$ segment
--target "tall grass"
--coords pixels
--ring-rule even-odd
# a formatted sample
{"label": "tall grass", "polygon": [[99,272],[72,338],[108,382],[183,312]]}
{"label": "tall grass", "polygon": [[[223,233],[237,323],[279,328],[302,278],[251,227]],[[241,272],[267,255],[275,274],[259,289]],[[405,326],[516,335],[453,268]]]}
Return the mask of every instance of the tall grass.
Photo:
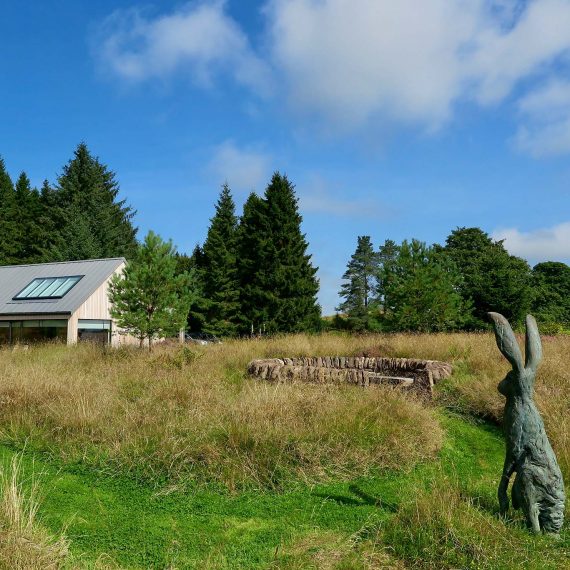
{"label": "tall grass", "polygon": [[[96,346],[43,346],[24,351],[0,350],[0,440],[20,447],[24,442],[70,461],[83,461],[104,469],[125,471],[150,480],[175,482],[180,480],[217,481],[232,488],[246,484],[272,488],[294,479],[308,480],[363,475],[377,468],[407,468],[434,455],[442,444],[442,431],[428,406],[396,390],[310,385],[274,385],[246,378],[245,369],[250,359],[289,356],[364,354],[437,359],[455,363],[455,375],[438,390],[441,402],[500,422],[504,401],[495,388],[510,367],[498,351],[492,334],[384,335],[353,336],[328,334],[318,336],[296,335],[271,339],[229,342],[201,348],[158,347],[153,355],[137,350],[102,350]],[[537,400],[566,479],[570,479],[570,337],[544,337],[544,358],[537,377]]]}
{"label": "tall grass", "polygon": [[430,489],[422,490],[413,499],[402,505],[396,515],[378,534],[378,540],[383,547],[389,547],[397,557],[412,564],[412,568],[436,570],[464,568],[491,569],[525,568],[537,570],[556,570],[568,567],[568,549],[566,545],[546,537],[532,536],[525,528],[506,525],[497,517],[481,508],[473,501],[463,496],[458,483],[445,477],[433,481]]}
{"label": "tall grass", "polygon": [[24,351],[0,351],[0,440],[20,447],[27,440],[29,447],[54,453],[66,461],[80,461],[113,472],[118,470],[153,481],[173,484],[189,480],[217,482],[231,488],[247,486],[277,488],[294,480],[313,481],[364,475],[380,468],[405,469],[434,456],[442,443],[442,432],[431,410],[418,401],[395,390],[308,385],[274,385],[246,378],[245,367],[252,358],[282,355],[343,354],[376,347],[379,340],[332,336],[310,337],[301,335],[260,341],[234,341],[201,349],[159,347],[151,354],[136,350],[102,350],[96,346],[43,346]]}
{"label": "tall grass", "polygon": [[24,490],[20,456],[16,455],[10,464],[1,468],[0,473],[0,568],[8,570],[50,570],[60,568],[68,555],[68,544],[64,536],[52,536],[37,521],[38,499],[37,485],[34,480],[28,490]]}

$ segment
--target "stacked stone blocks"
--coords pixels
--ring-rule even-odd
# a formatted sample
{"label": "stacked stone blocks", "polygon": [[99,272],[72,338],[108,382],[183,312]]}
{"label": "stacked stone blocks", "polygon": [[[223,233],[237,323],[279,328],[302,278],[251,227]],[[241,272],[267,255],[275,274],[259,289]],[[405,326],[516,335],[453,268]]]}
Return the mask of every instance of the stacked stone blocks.
{"label": "stacked stone blocks", "polygon": [[375,357],[303,357],[301,358],[281,358],[254,360],[248,366],[248,373],[254,377],[273,382],[289,383],[298,381],[325,384],[350,384],[365,387],[382,384],[397,385],[432,394],[434,383],[451,375],[452,367],[447,363],[437,361],[399,358]]}

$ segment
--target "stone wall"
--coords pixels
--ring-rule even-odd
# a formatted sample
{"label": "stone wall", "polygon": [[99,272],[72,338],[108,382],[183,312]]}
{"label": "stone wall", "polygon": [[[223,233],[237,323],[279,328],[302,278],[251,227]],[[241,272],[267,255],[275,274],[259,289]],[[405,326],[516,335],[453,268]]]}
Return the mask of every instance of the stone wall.
{"label": "stone wall", "polygon": [[451,375],[452,367],[448,363],[436,361],[399,358],[373,357],[305,357],[303,358],[293,358],[254,360],[248,366],[248,372],[251,376],[269,381],[280,382],[346,383],[366,387],[381,384],[399,385],[424,392],[431,393],[434,383]]}

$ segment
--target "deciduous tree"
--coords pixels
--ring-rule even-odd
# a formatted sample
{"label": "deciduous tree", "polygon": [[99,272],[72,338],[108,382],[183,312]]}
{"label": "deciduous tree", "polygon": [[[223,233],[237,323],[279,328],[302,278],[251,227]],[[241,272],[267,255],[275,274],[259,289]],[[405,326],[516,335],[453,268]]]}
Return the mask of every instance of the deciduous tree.
{"label": "deciduous tree", "polygon": [[419,240],[412,240],[411,242],[405,241],[399,246],[397,257],[389,270],[389,278],[386,283],[386,297],[390,303],[384,307],[384,320],[388,327],[393,330],[428,332],[436,332],[457,329],[463,325],[466,308],[463,300],[458,291],[460,276],[457,270],[450,260]]}
{"label": "deciduous tree", "polygon": [[470,327],[483,328],[487,326],[487,313],[491,311],[501,313],[512,323],[520,323],[530,308],[532,298],[531,271],[527,262],[520,258],[510,255],[505,249],[502,241],[495,241],[479,228],[458,228],[449,235],[443,250],[459,269],[462,279],[459,289],[464,300],[473,302],[473,317],[470,322]]}

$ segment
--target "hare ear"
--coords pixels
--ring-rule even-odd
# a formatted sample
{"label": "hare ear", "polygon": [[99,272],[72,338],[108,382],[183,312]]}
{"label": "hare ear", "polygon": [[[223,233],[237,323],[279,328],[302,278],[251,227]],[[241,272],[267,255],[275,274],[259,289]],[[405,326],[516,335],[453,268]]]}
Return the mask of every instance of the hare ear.
{"label": "hare ear", "polygon": [[540,336],[535,318],[531,315],[527,315],[526,320],[526,358],[525,367],[534,371],[537,369],[542,357],[542,348]]}
{"label": "hare ear", "polygon": [[511,364],[515,370],[520,371],[523,369],[523,362],[521,352],[515,336],[510,325],[505,317],[497,313],[490,312],[488,314],[493,321],[496,341],[500,351]]}

